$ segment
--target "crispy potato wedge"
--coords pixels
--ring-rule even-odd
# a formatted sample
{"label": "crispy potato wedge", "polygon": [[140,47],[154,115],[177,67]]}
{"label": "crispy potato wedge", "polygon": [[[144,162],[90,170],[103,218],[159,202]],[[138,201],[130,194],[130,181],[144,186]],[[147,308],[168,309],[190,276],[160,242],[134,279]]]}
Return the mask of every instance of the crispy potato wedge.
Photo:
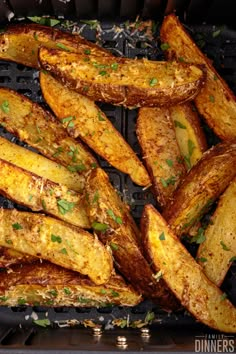
{"label": "crispy potato wedge", "polygon": [[208,124],[221,139],[228,140],[236,137],[236,104],[234,95],[224,80],[219,75],[216,71],[208,58],[200,50],[187,33],[178,19],[173,13],[164,18],[161,28],[161,40],[171,46],[164,52],[167,54],[167,58],[171,60],[180,58],[187,62],[195,64],[205,64],[207,73],[205,86],[204,84],[195,98],[196,106],[199,112],[206,120]]}
{"label": "crispy potato wedge", "polygon": [[222,291],[205,276],[203,271],[174,234],[162,216],[156,211],[152,205],[146,205],[144,210],[142,223],[145,236],[146,249],[150,256],[157,271],[160,271],[166,283],[181,302],[195,318],[210,327],[223,332],[236,333],[236,309],[229,300],[225,299]]}
{"label": "crispy potato wedge", "polygon": [[191,103],[187,102],[180,105],[170,106],[170,114],[172,119],[174,123],[177,142],[179,146],[181,154],[183,157],[187,170],[191,169],[202,156],[203,152],[207,150],[207,145],[206,138],[203,131],[201,127],[199,118],[195,108]]}
{"label": "crispy potato wedge", "polygon": [[98,239],[83,229],[76,228],[56,219],[39,214],[24,212],[20,212],[14,209],[0,209],[0,246],[7,247],[26,254],[44,259],[61,266],[81,273],[88,276],[95,284],[102,284],[108,281],[111,275],[112,269],[112,261],[110,253],[102,244]]}
{"label": "crispy potato wedge", "polygon": [[58,266],[46,262],[40,263],[36,263],[19,266],[15,266],[9,274],[6,272],[1,274],[0,285],[0,304],[7,306],[17,306],[20,304],[35,306],[54,306],[103,307],[114,305],[123,306],[135,306],[141,301],[141,297],[131,286],[127,284],[121,276],[113,274],[108,282],[103,285],[97,285],[88,278],[80,274]]}
{"label": "crispy potato wedge", "polygon": [[138,140],[142,151],[142,155],[152,180],[154,192],[161,207],[165,207],[170,201],[174,191],[177,187],[186,171],[184,166],[180,158],[180,151],[176,140],[175,131],[168,108],[140,108],[139,110],[136,129]]}
{"label": "crispy potato wedge", "polygon": [[63,166],[56,163],[40,155],[20,146],[13,143],[4,138],[0,137],[0,153],[1,159],[9,162],[28,171],[38,175],[39,176],[50,180],[56,183],[63,184],[69,189],[73,190],[77,192],[82,192],[84,185],[84,177],[75,172],[71,172]]}
{"label": "crispy potato wedge", "polygon": [[18,264],[29,263],[33,262],[36,258],[23,253],[21,253],[12,249],[4,247],[0,247],[0,268],[7,268],[10,266]]}
{"label": "crispy potato wedge", "polygon": [[163,308],[168,311],[177,308],[179,304],[163,283],[162,281],[158,282],[155,279],[150,266],[141,251],[140,238],[139,232],[129,212],[127,205],[123,203],[110,183],[106,174],[101,168],[92,171],[89,177],[86,187],[88,206],[88,213],[92,226],[104,244],[110,246],[115,262],[117,268],[133,286],[137,291],[145,296],[154,300]]}
{"label": "crispy potato wedge", "polygon": [[96,45],[86,40],[79,35],[61,31],[50,27],[34,24],[18,24],[14,26],[9,26],[5,32],[0,34],[0,59],[13,61],[30,67],[39,68],[38,57],[38,50],[41,45],[51,48],[58,48],[64,50],[83,54],[86,53],[95,55],[112,56],[109,52],[103,48]]}
{"label": "crispy potato wedge", "polygon": [[[130,175],[132,180],[139,185],[146,186],[151,182],[149,176],[143,165],[134,152],[118,131],[114,127],[110,121],[100,109],[90,99],[68,89],[48,74],[40,72],[40,83],[43,94],[46,101],[57,117],[64,125],[70,135],[74,138],[80,137],[88,146],[105,159],[113,166],[119,170]],[[73,117],[73,123],[71,127],[71,122],[65,121],[65,117]]]}
{"label": "crispy potato wedge", "polygon": [[69,171],[74,172],[85,172],[96,166],[96,160],[80,142],[68,136],[67,132],[63,127],[50,113],[46,111],[39,105],[33,102],[26,97],[14,91],[7,88],[0,88],[0,111],[0,122],[5,128],[7,130],[17,136],[21,141],[25,142],[35,148],[45,156],[68,168]]}
{"label": "crispy potato wedge", "polygon": [[42,211],[50,215],[54,216],[71,224],[77,226],[84,228],[89,228],[90,224],[84,205],[84,199],[83,195],[70,190],[65,186],[58,184],[29,172],[6,161],[0,159],[0,193],[6,197],[22,205],[26,206],[35,211]]}
{"label": "crispy potato wedge", "polygon": [[197,255],[198,262],[203,268],[203,270],[207,277],[214,283],[219,286],[221,285],[233,260],[236,255],[236,212],[235,208],[236,202],[236,179],[234,179],[219,200],[217,207],[205,232],[205,240],[199,247]]}
{"label": "crispy potato wedge", "polygon": [[163,214],[164,217],[172,227],[176,235],[180,236],[188,231],[194,224],[198,222],[201,217],[226,188],[230,182],[236,175],[236,141],[231,141],[218,144],[205,152],[200,160],[192,168],[183,180],[183,181],[179,188],[174,192],[173,199],[169,205],[164,209]]}
{"label": "crispy potato wedge", "polygon": [[188,64],[172,63],[150,61],[146,59],[135,59],[101,57],[82,55],[67,52],[56,49],[49,49],[45,47],[41,47],[39,51],[39,59],[41,66],[59,79],[65,85],[79,93],[83,94],[95,101],[100,101],[128,107],[147,106],[160,106],[174,104],[191,99],[196,96],[204,80],[204,74],[200,67]]}

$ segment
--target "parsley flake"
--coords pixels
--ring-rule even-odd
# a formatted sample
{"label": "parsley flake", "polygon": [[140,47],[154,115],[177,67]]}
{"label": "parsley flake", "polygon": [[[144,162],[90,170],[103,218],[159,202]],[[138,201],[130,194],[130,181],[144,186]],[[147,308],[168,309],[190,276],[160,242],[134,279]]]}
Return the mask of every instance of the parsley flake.
{"label": "parsley flake", "polygon": [[162,240],[160,241],[165,240],[165,235],[163,231],[159,236],[159,240]]}
{"label": "parsley flake", "polygon": [[100,111],[98,111],[98,120],[101,121],[105,121],[105,120],[102,115]]}
{"label": "parsley flake", "polygon": [[56,43],[56,46],[59,48],[68,52],[72,51],[66,46],[62,43]]}
{"label": "parsley flake", "polygon": [[59,236],[52,234],[51,235],[51,241],[54,242],[61,243],[62,242],[62,238]]}
{"label": "parsley flake", "polygon": [[67,201],[68,200],[63,199],[59,199],[58,201],[57,199],[57,204],[59,211],[62,215],[64,215],[68,212],[69,212],[74,209],[75,203]]}
{"label": "parsley flake", "polygon": [[220,243],[223,249],[223,250],[228,251],[230,251],[230,248],[225,245],[225,244],[221,239]]}
{"label": "parsley flake", "polygon": [[98,231],[105,232],[108,228],[109,226],[106,224],[97,222],[93,222],[92,224],[92,228],[96,231]]}
{"label": "parsley flake", "polygon": [[84,54],[89,55],[91,54],[91,50],[89,49],[85,49],[84,52]]}
{"label": "parsley flake", "polygon": [[112,63],[111,65],[111,69],[116,71],[118,68],[118,63],[114,62],[116,63]]}
{"label": "parsley flake", "polygon": [[186,126],[182,124],[182,123],[177,120],[174,120],[175,127],[178,127],[182,129],[186,129]]}
{"label": "parsley flake", "polygon": [[170,159],[166,159],[166,162],[169,167],[172,167],[173,165],[173,161]]}
{"label": "parsley flake", "polygon": [[157,78],[154,77],[149,80],[149,85],[152,87],[154,87],[158,82]]}
{"label": "parsley flake", "polygon": [[170,45],[167,43],[162,43],[160,47],[162,48],[160,49],[164,51],[170,48]]}
{"label": "parsley flake", "polygon": [[10,111],[9,103],[6,99],[5,102],[4,100],[0,106],[1,110],[5,113],[9,113]]}
{"label": "parsley flake", "polygon": [[18,223],[14,223],[13,225],[12,223],[12,228],[15,230],[20,230],[24,228]]}
{"label": "parsley flake", "polygon": [[116,251],[120,248],[119,247],[116,243],[110,242],[110,246],[112,250]]}
{"label": "parsley flake", "polygon": [[37,325],[42,327],[46,327],[50,325],[50,320],[47,318],[43,319],[33,320],[33,323]]}

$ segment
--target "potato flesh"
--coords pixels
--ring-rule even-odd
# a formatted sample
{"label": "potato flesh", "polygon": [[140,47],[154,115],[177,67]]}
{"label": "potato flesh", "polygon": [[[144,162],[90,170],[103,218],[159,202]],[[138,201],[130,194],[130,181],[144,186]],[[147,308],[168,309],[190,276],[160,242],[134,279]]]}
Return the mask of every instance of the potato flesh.
{"label": "potato flesh", "polygon": [[146,236],[146,249],[150,256],[157,270],[161,271],[163,277],[170,288],[181,302],[192,314],[196,319],[209,326],[220,331],[230,333],[236,333],[236,308],[231,304],[229,300],[224,298],[222,291],[205,276],[202,269],[192,257],[174,234],[159,213],[155,210],[153,206],[147,205],[143,214]]}
{"label": "potato flesh", "polygon": [[112,262],[110,254],[98,240],[86,231],[78,228],[74,228],[64,222],[39,214],[34,214],[27,212],[20,212],[14,209],[0,209],[0,246],[7,247],[28,255],[44,259],[61,266],[81,273],[88,276],[96,284],[102,284],[108,281],[111,275],[112,269]]}
{"label": "potato flesh", "polygon": [[36,149],[45,156],[68,168],[70,170],[74,170],[78,172],[85,172],[96,166],[96,160],[80,142],[69,137],[63,126],[50,115],[50,113],[42,109],[38,104],[34,103],[24,96],[12,90],[5,88],[0,88],[0,107],[4,102],[8,102],[9,107],[9,111],[4,111],[0,109],[0,123],[4,126],[6,130],[15,135],[18,136],[21,141],[25,142]]}
{"label": "potato flesh", "polygon": [[74,117],[73,122],[73,127],[70,127],[68,122],[64,123],[65,128],[67,128],[68,134],[75,138],[79,137],[92,149],[99,155],[106,159],[110,164],[119,170],[130,175],[132,180],[139,185],[146,186],[151,182],[147,172],[138,157],[105,115],[91,100],[79,94],[68,89],[57,81],[51,75],[40,72],[40,83],[44,98],[59,120],[63,121],[64,117]]}
{"label": "potato flesh", "polygon": [[170,114],[174,124],[175,128],[176,137],[180,150],[182,156],[184,160],[187,170],[189,170],[202,156],[203,152],[207,150],[207,145],[205,136],[200,124],[199,118],[196,111],[191,103],[184,103],[184,104],[172,106],[170,108]]}
{"label": "potato flesh", "polygon": [[143,158],[152,179],[154,190],[159,204],[163,207],[167,205],[171,199],[174,191],[177,187],[186,171],[180,157],[180,151],[176,140],[175,131],[168,108],[140,108],[139,110],[136,130],[138,138],[142,151]]}
{"label": "potato flesh", "polygon": [[88,51],[94,55],[111,56],[109,52],[104,49],[97,46],[78,35],[65,32],[52,28],[35,24],[22,25],[18,24],[17,26],[10,26],[5,33],[0,34],[0,59],[5,60],[10,60],[28,66],[39,68],[38,57],[38,50],[41,45],[47,46],[49,48],[64,48],[67,50],[78,52],[83,54]]}
{"label": "potato flesh", "polygon": [[84,177],[76,173],[71,172],[63,166],[56,163],[40,155],[22,147],[11,142],[4,138],[0,137],[0,154],[2,159],[11,163],[28,171],[50,180],[56,183],[63,184],[69,189],[73,190],[77,192],[82,192],[84,184]]}
{"label": "potato flesh", "polygon": [[173,199],[169,205],[164,209],[163,214],[164,217],[172,227],[176,235],[180,236],[185,233],[187,233],[192,226],[197,223],[203,214],[207,212],[212,204],[226,188],[230,182],[236,175],[236,169],[234,168],[236,161],[236,145],[235,141],[231,141],[218,144],[204,153],[202,157],[186,176],[178,189],[174,192]]}
{"label": "potato flesh", "polygon": [[236,213],[235,209],[236,197],[236,180],[234,179],[221,197],[216,210],[211,219],[211,221],[204,234],[205,234],[206,239],[199,247],[197,255],[198,262],[202,267],[205,274],[212,282],[219,286],[220,286],[223,281],[232,262],[231,259],[236,256]]}
{"label": "potato flesh", "polygon": [[86,277],[80,274],[58,266],[46,262],[40,263],[34,263],[12,268],[12,273],[2,273],[0,284],[0,304],[7,306],[17,306],[22,299],[28,305],[58,306],[101,307],[105,307],[110,305],[127,306],[136,306],[141,300],[141,296],[135,292],[131,286],[126,284],[122,277],[115,274],[111,277],[107,283],[103,285],[96,285]]}
{"label": "potato flesh", "polygon": [[198,64],[204,64],[206,67],[206,81],[194,101],[199,112],[206,120],[208,124],[221,139],[228,140],[236,137],[236,104],[234,95],[225,82],[219,75],[213,67],[209,59],[207,59],[187,33],[176,16],[172,14],[165,17],[162,24],[161,31],[161,41],[169,44],[170,48],[164,52],[170,60],[181,58],[189,63]]}
{"label": "potato flesh", "polygon": [[70,190],[65,186],[57,184],[20,168],[6,161],[0,159],[0,192],[8,198],[13,200],[19,204],[26,206],[35,211],[42,211],[54,216],[71,224],[77,226],[84,228],[89,228],[90,225],[84,205],[84,198],[82,195]]}

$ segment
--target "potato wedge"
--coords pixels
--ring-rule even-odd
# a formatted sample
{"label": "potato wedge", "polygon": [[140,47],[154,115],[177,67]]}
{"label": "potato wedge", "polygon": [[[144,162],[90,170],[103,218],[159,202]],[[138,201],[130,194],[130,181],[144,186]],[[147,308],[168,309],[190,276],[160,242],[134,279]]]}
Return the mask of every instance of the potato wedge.
{"label": "potato wedge", "polygon": [[197,255],[198,261],[207,277],[214,283],[219,286],[221,285],[226,275],[229,268],[236,256],[236,212],[235,208],[236,202],[236,179],[234,179],[219,200],[217,207],[205,232],[205,240],[199,247]]}
{"label": "potato wedge", "polygon": [[58,48],[64,50],[83,54],[86,53],[95,55],[112,56],[109,52],[103,48],[96,45],[88,41],[79,35],[61,31],[54,28],[49,27],[36,24],[18,24],[13,26],[9,26],[5,32],[0,34],[0,59],[13,61],[30,67],[39,68],[38,57],[38,50],[41,45],[51,48]]}
{"label": "potato wedge", "polygon": [[174,191],[177,187],[186,171],[181,159],[180,158],[180,151],[176,140],[175,131],[168,108],[139,108],[136,131],[139,143],[142,151],[142,155],[152,180],[154,193],[155,193],[157,200],[161,207],[165,207],[170,201]]}
{"label": "potato wedge", "polygon": [[177,142],[179,146],[181,154],[183,157],[187,170],[191,169],[202,156],[203,152],[207,150],[207,145],[206,138],[200,124],[199,118],[195,108],[191,103],[187,102],[180,105],[170,106],[170,114],[172,119],[174,123]]}
{"label": "potato wedge", "polygon": [[38,175],[39,176],[50,180],[56,183],[63,184],[69,189],[73,190],[77,192],[82,192],[84,185],[84,176],[71,172],[63,166],[56,163],[40,155],[20,146],[13,143],[4,138],[0,137],[0,153],[1,159],[9,162],[28,171]]}
{"label": "potato wedge", "polygon": [[[40,83],[43,94],[46,101],[58,119],[63,123],[69,134],[74,138],[80,137],[88,146],[105,159],[113,166],[119,170],[130,175],[132,180],[139,185],[146,186],[151,182],[148,174],[141,162],[128,144],[101,110],[90,99],[68,89],[48,74],[40,72]],[[65,117],[73,117],[73,125],[71,126],[71,122],[65,121]]]}
{"label": "potato wedge", "polygon": [[150,256],[157,271],[160,271],[166,283],[181,302],[195,318],[210,327],[223,332],[236,333],[236,309],[229,300],[225,298],[221,290],[205,276],[201,267],[196,262],[177,238],[161,215],[156,211],[152,205],[146,205],[144,210],[142,223],[145,236],[146,249]]}
{"label": "potato wedge", "polygon": [[103,243],[110,246],[115,262],[117,268],[133,286],[137,291],[145,296],[154,300],[164,309],[168,311],[178,308],[176,300],[165,286],[162,281],[158,282],[155,279],[150,266],[144,257],[141,250],[140,237],[139,232],[129,212],[127,205],[121,201],[117,193],[110,183],[107,175],[101,168],[92,171],[87,182],[86,189],[88,204],[88,213],[92,226]]}
{"label": "potato wedge", "polygon": [[15,135],[22,141],[37,149],[40,153],[66,167],[70,172],[85,172],[96,166],[96,160],[80,142],[69,137],[62,125],[48,112],[44,110],[41,106],[33,102],[26,97],[14,91],[7,88],[0,88],[0,124],[4,126],[6,130]]}
{"label": "potato wedge", "polygon": [[14,209],[0,209],[0,246],[7,247],[26,254],[44,259],[61,266],[81,273],[88,276],[95,284],[102,284],[108,281],[111,275],[112,269],[112,260],[110,254],[98,239],[86,231],[78,228],[73,227],[61,221],[39,214],[24,212],[20,212]]}
{"label": "potato wedge", "polygon": [[210,61],[201,51],[196,45],[186,31],[178,19],[173,13],[164,18],[161,28],[161,38],[162,42],[167,43],[170,47],[165,52],[170,60],[182,58],[180,60],[195,64],[205,64],[207,73],[205,85],[201,88],[199,93],[195,98],[195,103],[199,112],[205,119],[208,124],[221,139],[228,140],[236,137],[236,104],[234,95],[224,80],[219,75],[214,68]]}
{"label": "potato wedge", "polygon": [[8,267],[13,265],[26,263],[30,263],[36,260],[38,259],[35,257],[30,256],[23,253],[21,253],[12,249],[4,247],[0,247],[0,268],[8,268]]}
{"label": "potato wedge", "polygon": [[89,228],[90,225],[84,205],[84,197],[82,195],[70,190],[65,186],[58,184],[29,172],[6,161],[0,159],[0,193],[6,197],[22,205],[26,206],[35,211],[42,211],[50,215],[54,216],[71,224],[77,226],[84,228]]}
{"label": "potato wedge", "polygon": [[192,168],[186,176],[178,189],[174,192],[173,199],[169,205],[164,209],[163,214],[164,217],[172,227],[176,235],[180,236],[188,231],[194,224],[198,222],[202,215],[207,212],[209,208],[212,204],[226,188],[230,182],[236,175],[236,141],[231,141],[218,144],[205,152],[200,160]]}
{"label": "potato wedge", "polygon": [[100,101],[128,107],[153,106],[160,106],[174,104],[191,99],[196,96],[204,80],[204,74],[200,67],[188,64],[172,63],[150,61],[146,59],[136,59],[100,57],[70,53],[56,49],[49,49],[45,47],[41,47],[39,51],[39,59],[41,66],[59,79],[65,85],[79,93],[83,94],[95,101]]}
{"label": "potato wedge", "polygon": [[95,306],[98,307],[104,307],[113,305],[124,306],[135,306],[141,301],[141,297],[131,286],[126,284],[122,277],[118,275],[112,275],[108,282],[103,285],[96,285],[88,278],[80,274],[58,266],[46,262],[40,263],[36,263],[19,266],[15,266],[9,274],[6,272],[1,274],[0,285],[0,304],[7,306],[29,305],[34,306],[66,306],[89,307]]}

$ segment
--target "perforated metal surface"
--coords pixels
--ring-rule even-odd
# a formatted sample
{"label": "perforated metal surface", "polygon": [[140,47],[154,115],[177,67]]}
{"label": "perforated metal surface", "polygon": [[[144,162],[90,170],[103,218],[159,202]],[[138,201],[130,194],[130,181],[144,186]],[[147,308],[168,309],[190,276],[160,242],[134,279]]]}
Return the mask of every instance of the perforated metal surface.
{"label": "perforated metal surface", "polygon": [[[40,307],[30,308],[23,307],[9,308],[0,307],[0,349],[15,348],[17,342],[19,348],[29,349],[36,346],[41,339],[35,337],[35,330],[30,328],[25,332],[15,328],[20,324],[25,328],[31,324],[32,320],[30,316],[33,310],[41,318],[49,317],[51,321],[62,321],[70,319],[84,320],[91,319],[98,323],[108,324],[115,318],[128,318],[132,321],[145,318],[148,311],[154,311],[156,316],[156,324],[159,329],[159,322],[165,327],[176,327],[181,326],[195,330],[199,327],[189,315],[183,312],[169,316],[159,310],[157,306],[150,302],[146,301],[132,309],[124,308],[87,309],[61,308],[57,309]],[[211,35],[217,29],[211,26],[195,26],[189,29],[194,38],[202,45],[204,50],[214,62],[217,69],[229,84],[236,93],[236,33],[224,27],[216,38]],[[159,47],[158,35],[156,40],[152,42],[146,41],[138,31],[132,36],[126,31],[117,32],[112,29],[112,24],[103,24],[100,40],[103,46],[109,48],[116,55],[124,54],[129,57],[147,57],[154,60],[159,60],[164,57]],[[36,102],[43,103],[43,100],[40,89],[37,70],[31,69],[18,64],[0,61],[0,86],[8,87],[18,91]],[[155,204],[153,196],[149,190],[144,191],[136,185],[125,175],[112,168],[107,162],[99,158],[101,166],[107,171],[114,186],[120,191],[124,198],[130,203],[132,214],[138,223],[140,218],[143,207],[147,202]],[[136,152],[139,156],[139,148],[135,132],[135,127],[137,111],[126,109],[105,104],[99,104],[102,109]],[[234,264],[231,268],[222,287],[232,301],[236,304],[236,265]],[[96,41],[96,33],[86,25],[81,32],[88,40]],[[23,209],[10,201],[0,196],[0,206],[7,208],[17,207]],[[5,137],[18,143],[19,141],[1,127],[0,134]],[[147,350],[153,352],[157,343]],[[70,336],[75,336],[75,332],[71,332]],[[206,332],[206,327],[200,327]],[[73,344],[69,343],[72,351]],[[54,339],[53,332],[49,332]],[[53,343],[55,349],[56,339]],[[172,350],[170,345],[167,349]],[[176,344],[172,343],[176,349]]]}

